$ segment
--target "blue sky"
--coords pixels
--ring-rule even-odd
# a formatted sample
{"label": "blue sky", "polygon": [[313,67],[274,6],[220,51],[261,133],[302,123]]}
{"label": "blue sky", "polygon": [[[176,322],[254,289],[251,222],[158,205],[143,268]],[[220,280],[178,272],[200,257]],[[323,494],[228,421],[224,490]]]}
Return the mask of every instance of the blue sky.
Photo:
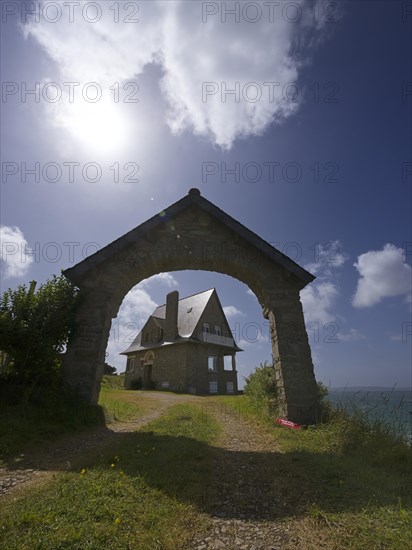
{"label": "blue sky", "polygon": [[[224,13],[224,2],[170,1],[164,2],[80,2],[80,6],[56,8],[56,2],[2,2],[1,207],[2,290],[36,279],[39,283],[71,266],[181,198],[192,187],[200,188],[202,195],[318,276],[301,294],[317,378],[332,386],[383,385],[411,386],[411,180],[412,80],[411,76],[411,2],[225,2],[235,13]],[[108,361],[123,371],[125,359],[117,354],[171,288],[177,288],[182,297],[215,286],[238,341],[245,351],[238,356],[240,379],[271,356],[268,329],[257,300],[242,282],[210,272],[173,272],[142,283],[126,297],[109,339]]]}

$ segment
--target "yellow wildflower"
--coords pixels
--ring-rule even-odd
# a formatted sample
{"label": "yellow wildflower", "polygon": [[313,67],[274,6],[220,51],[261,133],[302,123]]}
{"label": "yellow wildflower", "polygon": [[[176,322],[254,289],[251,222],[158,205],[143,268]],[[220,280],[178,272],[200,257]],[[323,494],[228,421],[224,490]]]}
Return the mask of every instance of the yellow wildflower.
{"label": "yellow wildflower", "polygon": [[121,518],[118,517],[116,518],[114,523],[117,525],[119,525],[121,522]]}

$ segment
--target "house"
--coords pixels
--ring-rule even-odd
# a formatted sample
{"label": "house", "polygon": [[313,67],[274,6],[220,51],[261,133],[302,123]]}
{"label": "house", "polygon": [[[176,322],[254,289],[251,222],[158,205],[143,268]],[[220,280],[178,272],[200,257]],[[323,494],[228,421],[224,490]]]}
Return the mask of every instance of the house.
{"label": "house", "polygon": [[238,387],[235,354],[242,349],[236,345],[215,288],[180,299],[177,290],[167,294],[166,304],[158,307],[149,318],[129,348],[121,353],[127,357],[125,380],[125,388],[166,389],[173,391],[183,391],[195,394],[236,394]]}

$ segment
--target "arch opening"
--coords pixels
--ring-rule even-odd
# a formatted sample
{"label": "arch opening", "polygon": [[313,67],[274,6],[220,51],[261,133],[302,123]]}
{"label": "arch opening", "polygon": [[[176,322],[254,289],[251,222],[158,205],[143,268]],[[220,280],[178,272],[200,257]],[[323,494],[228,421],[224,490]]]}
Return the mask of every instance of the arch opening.
{"label": "arch opening", "polygon": [[[243,351],[239,353],[230,349],[218,349],[219,371],[237,371],[237,390],[242,390],[244,385],[243,380],[261,363],[273,364],[271,355],[269,321],[264,319],[261,306],[252,291],[243,283],[232,277],[214,272],[185,270],[159,274],[143,281],[132,289],[125,297],[116,316],[112,321],[106,353],[106,362],[117,368],[119,373],[125,370],[126,357],[120,354],[129,347],[140,334],[143,341],[147,332],[157,330],[157,340],[161,340],[160,327],[145,327],[150,317],[165,301],[166,295],[173,290],[178,290],[180,300],[186,300],[193,296],[215,289],[222,308],[221,315],[226,318],[217,320],[209,319],[211,325],[206,329],[211,333],[202,336],[209,341],[221,343],[226,342],[226,332],[222,323],[227,323],[233,342]],[[142,369],[140,362],[143,352],[136,355],[133,368],[136,378],[141,377]],[[162,384],[158,383],[158,389],[172,389],[172,385],[166,383],[170,377],[165,377]],[[220,393],[235,393],[230,383],[228,392],[224,383]],[[129,362],[127,362],[127,373],[131,370]],[[215,354],[210,350],[210,356]]]}

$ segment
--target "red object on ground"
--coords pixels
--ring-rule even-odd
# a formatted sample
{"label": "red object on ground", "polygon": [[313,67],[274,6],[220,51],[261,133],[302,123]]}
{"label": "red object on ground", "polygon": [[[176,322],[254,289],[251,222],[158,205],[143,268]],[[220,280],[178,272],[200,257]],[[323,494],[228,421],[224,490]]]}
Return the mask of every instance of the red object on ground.
{"label": "red object on ground", "polygon": [[275,423],[283,426],[295,429],[300,429],[301,427],[301,425],[285,419],[281,418],[276,418],[275,421]]}

